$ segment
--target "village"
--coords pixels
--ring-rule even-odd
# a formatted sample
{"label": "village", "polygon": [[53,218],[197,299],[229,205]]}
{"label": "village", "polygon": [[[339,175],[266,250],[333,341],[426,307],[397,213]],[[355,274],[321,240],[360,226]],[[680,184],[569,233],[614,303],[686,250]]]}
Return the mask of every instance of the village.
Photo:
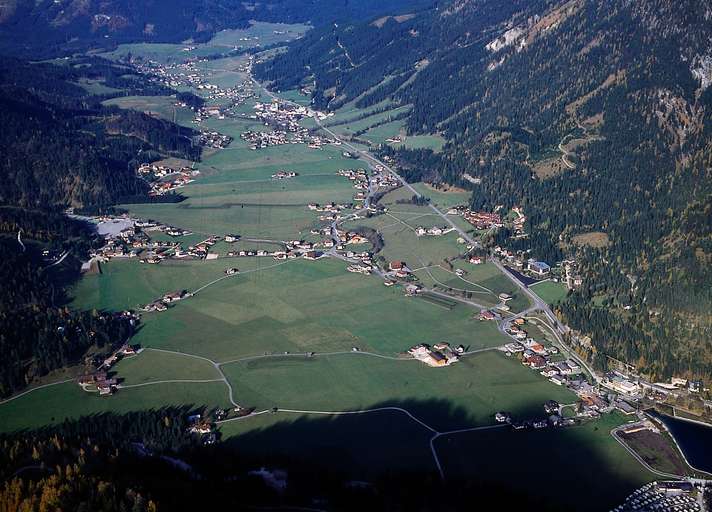
{"label": "village", "polygon": [[195,177],[201,172],[188,166],[184,166],[177,169],[164,165],[153,163],[144,163],[139,166],[136,173],[150,184],[149,196],[159,196],[176,190],[186,185],[195,181]]}
{"label": "village", "polygon": [[312,149],[319,149],[325,144],[341,145],[340,142],[313,133],[308,129],[303,127],[300,123],[304,118],[315,117],[323,119],[326,115],[302,106],[274,99],[271,103],[256,102],[253,108],[255,114],[248,115],[242,114],[249,119],[261,122],[265,127],[270,127],[271,131],[247,130],[241,134],[241,138],[246,141],[252,150],[264,149],[274,146],[289,144],[305,144]]}

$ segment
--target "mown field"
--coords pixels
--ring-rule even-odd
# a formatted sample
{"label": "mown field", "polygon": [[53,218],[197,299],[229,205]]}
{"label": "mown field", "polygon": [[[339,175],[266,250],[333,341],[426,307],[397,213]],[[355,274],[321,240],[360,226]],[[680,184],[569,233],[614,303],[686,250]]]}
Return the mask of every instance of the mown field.
{"label": "mown field", "polygon": [[413,188],[414,188],[423,195],[431,199],[431,203],[442,209],[446,209],[456,205],[467,204],[471,196],[471,192],[460,190],[459,189],[446,191],[438,190],[428,184],[421,182],[412,184]]}
{"label": "mown field", "polygon": [[388,354],[395,354],[421,342],[432,343],[443,340],[476,348],[496,346],[506,341],[493,324],[481,322],[473,318],[473,310],[463,305],[457,305],[449,310],[403,295],[402,289],[384,287],[380,278],[347,273],[343,262],[323,259],[318,261],[292,260],[282,263],[269,258],[227,258],[212,261],[144,266],[134,261],[113,261],[103,266],[103,274],[85,277],[75,289],[75,306],[119,309],[144,304],[168,291],[184,288],[193,290],[223,275],[223,269],[236,265],[243,274],[222,280],[193,297],[180,302],[166,312],[144,314],[142,327],[134,341],[139,344],[201,355],[220,361],[264,353],[349,350],[353,347]]}
{"label": "mown field", "polygon": [[222,378],[216,368],[206,361],[182,355],[156,351],[148,348],[136,355],[122,359],[113,369],[121,380],[121,386],[132,385],[168,380],[208,380]]}
{"label": "mown field", "polygon": [[168,96],[123,96],[104,101],[103,104],[109,106],[116,106],[120,108],[136,110],[187,126],[189,125],[193,115],[189,109],[174,107],[175,98]]}
{"label": "mown field", "polygon": [[325,411],[359,410],[408,402],[407,410],[439,431],[494,423],[493,416],[498,410],[508,410],[520,418],[543,416],[543,403],[551,398],[563,403],[576,401],[575,395],[566,389],[554,385],[537,373],[522,366],[517,360],[494,351],[467,356],[457,363],[445,368],[432,368],[414,360],[393,361],[358,353],[315,357],[262,359],[225,365],[222,369],[232,384],[237,402],[262,409],[274,407],[289,409]]}
{"label": "mown field", "polygon": [[[189,57],[195,58],[229,51],[236,47],[249,48],[260,46],[267,46],[282,41],[292,40],[302,35],[311,27],[301,24],[286,24],[259,22],[253,22],[251,26],[245,29],[234,29],[219,31],[208,43],[196,45],[186,43],[182,44],[162,43],[145,43],[121,44],[115,50],[101,54],[104,58],[120,59],[129,54],[165,63],[175,61],[180,61]],[[188,47],[196,47],[187,51]]]}

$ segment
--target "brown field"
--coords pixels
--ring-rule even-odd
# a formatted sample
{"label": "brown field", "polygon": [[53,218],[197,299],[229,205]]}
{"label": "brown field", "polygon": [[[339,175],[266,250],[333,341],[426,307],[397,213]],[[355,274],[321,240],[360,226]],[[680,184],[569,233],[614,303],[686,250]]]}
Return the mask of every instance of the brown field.
{"label": "brown field", "polygon": [[468,191],[459,187],[445,183],[439,184],[439,188],[437,188],[432,184],[428,183],[424,183],[427,189],[438,192],[447,193],[467,193]]}
{"label": "brown field", "polygon": [[397,23],[402,23],[406,21],[415,17],[415,14],[402,14],[404,15],[390,16],[385,16],[378,19],[372,22],[372,25],[380,28],[390,19],[394,19]]}
{"label": "brown field", "polygon": [[666,435],[657,433],[650,430],[644,430],[628,434],[623,433],[619,436],[653,468],[661,471],[681,475],[689,474],[689,469],[676,448]]}
{"label": "brown field", "polygon": [[602,232],[589,232],[576,235],[572,238],[572,244],[580,246],[586,246],[594,248],[602,248],[606,247],[610,244],[610,240],[607,234]]}
{"label": "brown field", "polygon": [[533,165],[533,171],[539,179],[546,179],[557,175],[569,169],[563,164],[560,156],[557,157],[549,158],[539,161]]}

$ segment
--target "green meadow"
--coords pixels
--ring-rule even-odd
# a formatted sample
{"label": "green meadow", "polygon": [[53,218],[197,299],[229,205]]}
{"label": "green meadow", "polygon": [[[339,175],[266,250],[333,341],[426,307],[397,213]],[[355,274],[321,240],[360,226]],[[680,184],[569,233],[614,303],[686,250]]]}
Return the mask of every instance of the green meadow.
{"label": "green meadow", "polygon": [[[543,412],[542,404],[551,398],[565,404],[577,400],[571,391],[552,384],[539,374],[524,367],[515,358],[508,358],[496,350],[464,357],[458,362],[446,368],[432,368],[414,360],[394,361],[357,353],[327,356],[263,359],[235,363],[223,366],[223,370],[233,386],[235,399],[242,404],[262,409],[276,407],[284,409],[328,411],[359,410],[407,401],[412,401],[407,410],[437,430],[448,430],[495,423],[492,416],[499,410],[507,410],[522,418],[541,416]],[[442,408],[430,405],[439,401],[446,402],[450,410],[444,415]]]}
{"label": "green meadow", "polygon": [[68,418],[75,419],[84,416],[108,412],[118,413],[177,405],[188,405],[218,407],[229,407],[227,388],[223,382],[195,383],[170,383],[150,385],[131,389],[124,389],[111,396],[100,396],[96,393],[85,392],[73,381],[45,388],[38,389],[18,398],[0,405],[0,432],[9,432],[18,430],[36,428],[61,422]]}
{"label": "green meadow", "polygon": [[149,349],[145,349],[135,356],[127,357],[118,362],[113,369],[122,380],[120,385],[134,385],[169,380],[203,380],[220,379],[221,375],[213,365],[206,361],[179,354],[160,352]]}
{"label": "green meadow", "polygon": [[141,329],[134,340],[144,346],[161,348],[205,356],[220,361],[267,353],[348,351],[353,348],[393,355],[406,350],[414,344],[447,341],[476,349],[497,346],[506,341],[493,324],[474,320],[472,309],[459,304],[449,310],[405,295],[399,287],[386,288],[378,277],[347,273],[343,262],[336,260],[289,260],[280,263],[270,258],[221,258],[204,262],[147,265],[132,261],[112,261],[103,266],[103,273],[85,277],[75,289],[75,306],[120,309],[146,303],[175,288],[194,290],[222,276],[225,268],[236,265],[243,273],[219,281],[194,296],[179,302],[164,312],[143,314]]}
{"label": "green meadow", "polygon": [[566,287],[563,283],[550,281],[544,281],[531,286],[531,290],[535,292],[538,296],[548,304],[552,305],[562,300],[566,297],[567,293]]}

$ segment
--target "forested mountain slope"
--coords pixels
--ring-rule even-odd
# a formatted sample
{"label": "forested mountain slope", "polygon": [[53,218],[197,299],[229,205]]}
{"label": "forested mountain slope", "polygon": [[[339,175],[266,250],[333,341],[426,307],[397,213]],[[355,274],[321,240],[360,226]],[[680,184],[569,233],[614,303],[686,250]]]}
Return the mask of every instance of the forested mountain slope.
{"label": "forested mountain slope", "polygon": [[405,8],[412,9],[431,4],[433,0],[340,0],[274,0],[254,2],[235,0],[6,0],[0,3],[0,53],[36,57],[40,55],[57,55],[73,50],[85,50],[90,47],[110,47],[123,42],[180,42],[185,40],[206,41],[218,30],[230,28],[246,28],[251,20],[291,23],[312,23],[316,25],[343,19],[358,19]]}
{"label": "forested mountain slope", "polygon": [[[145,158],[161,153],[196,159],[200,157],[200,149],[192,143],[193,131],[137,112],[105,107],[100,104],[101,97],[92,97],[76,83],[87,74],[103,70],[106,66],[101,62],[83,62],[79,68],[27,63],[19,60],[0,60],[0,108],[3,113],[3,129],[0,136],[4,157],[0,162],[0,204],[36,207],[59,207],[110,204],[132,197],[145,197],[149,186],[136,176],[135,169],[140,154]],[[145,94],[174,92],[169,90],[152,90],[142,86],[140,81],[132,85],[136,91]]]}
{"label": "forested mountain slope", "polygon": [[[193,131],[137,112],[102,106],[104,96],[94,96],[78,85],[83,80],[101,78],[103,83],[116,85],[136,94],[170,94],[176,91],[157,86],[129,69],[93,57],[73,59],[62,65],[34,63],[12,59],[0,59],[0,111],[2,115],[0,174],[0,256],[4,264],[0,267],[0,377],[0,397],[8,396],[54,370],[81,362],[88,352],[102,354],[115,349],[134,333],[134,321],[122,315],[95,311],[74,311],[66,307],[65,285],[78,275],[80,261],[86,258],[97,237],[86,223],[67,218],[63,212],[66,207],[106,206],[120,202],[149,200],[147,183],[135,174],[138,163],[170,155],[193,159],[200,159],[200,147],[192,143]],[[42,252],[50,251],[61,264],[47,271],[52,262]]]}
{"label": "forested mountain slope", "polygon": [[[257,67],[258,75],[282,90],[300,84],[313,86],[315,104],[333,109],[355,98],[358,106],[368,106],[387,98],[413,107],[406,126],[411,133],[441,133],[449,140],[442,153],[400,150],[396,156],[409,179],[445,180],[473,190],[472,207],[492,210],[496,205],[522,205],[527,216],[528,239],[512,242],[501,232],[495,242],[513,248],[532,249],[534,256],[553,262],[572,255],[581,260],[587,281],[558,309],[569,325],[593,337],[593,347],[580,347],[602,368],[608,355],[635,364],[648,375],[661,379],[674,374],[712,377],[712,314],[712,235],[712,7],[703,2],[659,0],[645,2],[570,0],[523,0],[503,3],[490,0],[457,0],[411,17],[390,18],[384,22],[340,25],[312,31],[283,54]],[[604,233],[607,242],[596,248],[575,242],[588,232]],[[476,186],[461,178],[465,172],[482,182]]]}

